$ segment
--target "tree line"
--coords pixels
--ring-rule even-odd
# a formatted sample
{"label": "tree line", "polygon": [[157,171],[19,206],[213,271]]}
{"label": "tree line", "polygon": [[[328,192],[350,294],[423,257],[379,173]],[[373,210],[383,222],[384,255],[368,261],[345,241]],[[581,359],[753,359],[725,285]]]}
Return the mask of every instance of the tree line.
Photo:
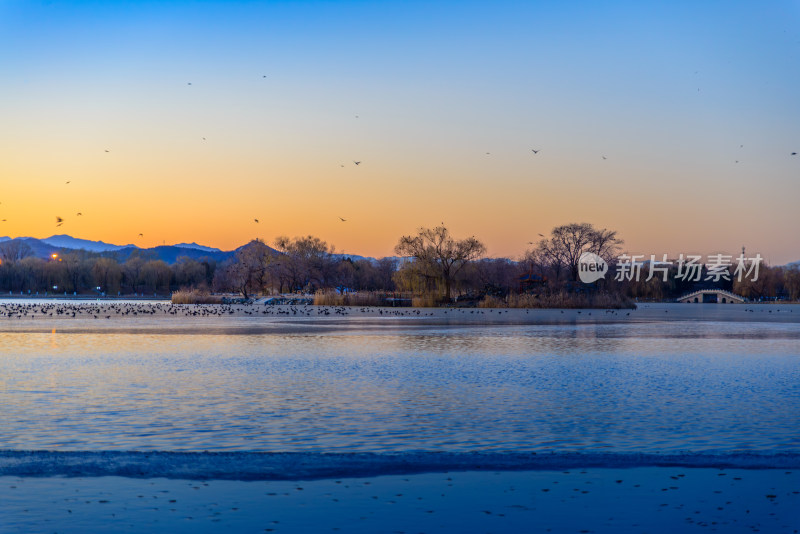
{"label": "tree line", "polygon": [[[487,296],[504,297],[514,293],[550,294],[601,293],[621,295],[635,299],[658,300],[673,299],[698,289],[714,287],[732,291],[752,299],[787,298],[794,300],[800,299],[800,270],[795,267],[770,267],[762,264],[758,281],[736,281],[731,267],[729,279],[711,283],[705,281],[709,270],[702,265],[699,281],[679,279],[676,265],[670,265],[666,281],[657,276],[647,281],[646,271],[639,279],[616,280],[613,271],[624,242],[615,231],[596,227],[587,223],[572,223],[556,227],[536,243],[519,260],[485,258],[486,246],[474,236],[461,239],[454,238],[446,227],[422,228],[415,234],[400,237],[394,251],[402,258],[385,258],[377,261],[357,260],[335,255],[332,247],[317,237],[277,238],[273,249],[256,239],[237,252],[232,261],[220,267],[215,275],[213,289],[217,291],[235,291],[245,296],[291,292],[312,293],[319,290],[400,292],[418,296],[430,296],[435,303],[446,303],[456,299],[479,299]],[[592,284],[579,282],[579,261],[584,252],[596,253],[610,265],[611,271],[605,278]]]}
{"label": "tree line", "polygon": [[0,291],[26,294],[61,293],[121,295],[130,294],[154,294],[167,295],[176,290],[189,288],[220,293],[237,293],[246,298],[259,295],[327,290],[341,293],[358,291],[395,292],[418,296],[429,296],[435,303],[445,303],[457,299],[503,298],[511,294],[583,294],[601,292],[648,300],[673,299],[697,289],[716,287],[729,290],[751,299],[800,298],[800,270],[795,267],[772,267],[761,265],[758,281],[721,280],[712,284],[704,281],[705,269],[700,282],[684,281],[676,276],[676,266],[670,266],[667,279],[614,280],[613,270],[606,277],[592,284],[579,282],[579,259],[584,252],[593,252],[606,260],[613,268],[623,243],[616,231],[599,228],[587,223],[573,223],[557,227],[537,242],[519,260],[485,258],[486,246],[474,236],[462,239],[455,239],[446,227],[422,228],[415,234],[400,237],[394,249],[400,258],[358,259],[336,254],[334,247],[315,236],[278,237],[271,247],[260,240],[254,240],[237,250],[232,259],[219,263],[210,258],[193,259],[183,256],[170,265],[143,251],[134,252],[124,261],[118,261],[113,255],[66,249],[48,259],[37,258],[23,241],[0,242]]}
{"label": "tree line", "polygon": [[194,259],[183,257],[171,265],[145,252],[134,251],[124,262],[118,261],[114,256],[80,250],[65,249],[46,259],[35,257],[30,247],[22,241],[0,242],[0,292],[26,295],[67,293],[74,294],[120,295],[125,294],[157,294],[166,295],[181,287],[210,287],[217,267],[215,260],[210,258]]}

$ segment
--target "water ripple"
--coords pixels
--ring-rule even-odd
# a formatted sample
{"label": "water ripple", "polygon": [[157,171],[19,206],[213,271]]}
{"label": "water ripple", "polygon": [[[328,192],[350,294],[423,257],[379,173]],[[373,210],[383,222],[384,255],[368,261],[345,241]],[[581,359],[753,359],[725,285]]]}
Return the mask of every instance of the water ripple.
{"label": "water ripple", "polygon": [[334,332],[236,334],[79,332],[68,333],[0,332],[0,449],[187,451],[314,451],[396,453],[406,451],[613,451],[618,452],[799,451],[800,439],[800,327],[792,324],[658,323],[563,325],[360,328],[357,323]]}

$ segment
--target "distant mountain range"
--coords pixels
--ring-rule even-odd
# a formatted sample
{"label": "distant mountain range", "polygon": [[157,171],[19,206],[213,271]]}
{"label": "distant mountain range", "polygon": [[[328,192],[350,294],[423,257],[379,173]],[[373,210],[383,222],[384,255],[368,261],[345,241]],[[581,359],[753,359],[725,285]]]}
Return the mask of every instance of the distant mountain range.
{"label": "distant mountain range", "polygon": [[139,248],[131,244],[122,246],[109,244],[102,241],[93,241],[82,239],[72,237],[68,235],[54,235],[39,241],[55,247],[70,249],[81,249],[93,252],[99,252],[116,251],[128,248]]}
{"label": "distant mountain range", "polygon": [[[81,250],[113,256],[119,261],[124,262],[135,250],[145,258],[158,259],[170,264],[175,263],[179,257],[184,256],[197,260],[201,258],[210,258],[218,262],[224,261],[232,257],[240,247],[234,250],[227,251],[194,243],[183,243],[146,248],[142,248],[132,244],[124,245],[116,245],[103,242],[82,239],[63,234],[41,239],[26,237],[13,238],[7,237],[0,237],[0,243],[8,241],[20,241],[26,243],[33,251],[35,256],[42,258],[48,258],[54,253],[58,253],[64,250]],[[349,254],[334,254],[334,257],[343,259],[350,258],[354,261],[365,260],[377,262],[375,258]]]}
{"label": "distant mountain range", "polygon": [[28,237],[11,238],[7,237],[0,237],[0,243],[10,241],[20,241],[26,243],[33,251],[35,256],[43,258],[49,257],[53,254],[67,250],[82,250],[116,257],[118,261],[124,261],[133,253],[137,251],[145,258],[162,260],[168,263],[175,263],[179,257],[184,256],[194,259],[207,257],[219,262],[223,261],[233,256],[237,250],[226,251],[193,243],[182,243],[174,245],[142,248],[132,244],[124,245],[117,245],[106,243],[102,241],[94,241],[76,238],[68,235],[54,235],[47,238],[39,239]]}
{"label": "distant mountain range", "polygon": [[183,248],[194,249],[214,253],[220,253],[224,252],[221,249],[204,246],[193,242],[194,243],[182,243],[173,245],[174,247]]}

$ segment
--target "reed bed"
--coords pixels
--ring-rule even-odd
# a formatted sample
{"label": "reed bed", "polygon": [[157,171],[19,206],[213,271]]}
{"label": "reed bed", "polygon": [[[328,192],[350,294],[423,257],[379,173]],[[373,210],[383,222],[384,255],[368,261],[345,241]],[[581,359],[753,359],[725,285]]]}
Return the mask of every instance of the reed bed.
{"label": "reed bed", "polygon": [[207,291],[195,289],[182,289],[173,293],[172,292],[171,301],[174,304],[220,304],[224,301],[222,296],[212,295]]}
{"label": "reed bed", "polygon": [[440,297],[438,300],[436,296],[430,295],[412,296],[412,307],[436,307],[440,305]]}

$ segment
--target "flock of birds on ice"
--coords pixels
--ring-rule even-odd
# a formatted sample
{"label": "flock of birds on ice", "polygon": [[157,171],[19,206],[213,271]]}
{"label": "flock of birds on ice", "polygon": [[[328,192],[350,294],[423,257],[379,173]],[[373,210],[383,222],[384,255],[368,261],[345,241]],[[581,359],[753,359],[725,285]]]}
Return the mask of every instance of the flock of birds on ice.
{"label": "flock of birds on ice", "polygon": [[[151,302],[147,303],[8,303],[0,305],[0,317],[11,318],[81,318],[110,319],[114,317],[151,317],[155,316],[206,317],[251,316],[294,316],[305,317],[328,316],[345,316],[357,313],[382,317],[413,317],[485,315],[496,316],[509,313],[510,309],[460,308],[440,309],[436,311],[416,308],[369,307],[275,304],[258,305],[210,304],[179,304]],[[598,313],[615,314],[624,310],[593,310]],[[593,315],[591,310],[570,310],[580,314]],[[624,315],[630,315],[629,311]]]}
{"label": "flock of birds on ice", "polygon": [[[353,307],[341,306],[274,304],[179,304],[152,302],[144,303],[8,303],[0,305],[0,318],[12,319],[59,318],[79,318],[110,319],[114,317],[227,317],[232,316],[245,317],[250,316],[297,317],[344,316],[357,314],[379,317],[435,317],[448,318],[473,315],[483,315],[488,317],[499,317],[510,312],[510,309],[470,308],[426,309],[404,307],[400,308],[374,307]],[[630,315],[630,311],[609,309],[603,310],[568,310],[569,313],[592,315],[592,313]],[[527,315],[531,310],[524,309]]]}

